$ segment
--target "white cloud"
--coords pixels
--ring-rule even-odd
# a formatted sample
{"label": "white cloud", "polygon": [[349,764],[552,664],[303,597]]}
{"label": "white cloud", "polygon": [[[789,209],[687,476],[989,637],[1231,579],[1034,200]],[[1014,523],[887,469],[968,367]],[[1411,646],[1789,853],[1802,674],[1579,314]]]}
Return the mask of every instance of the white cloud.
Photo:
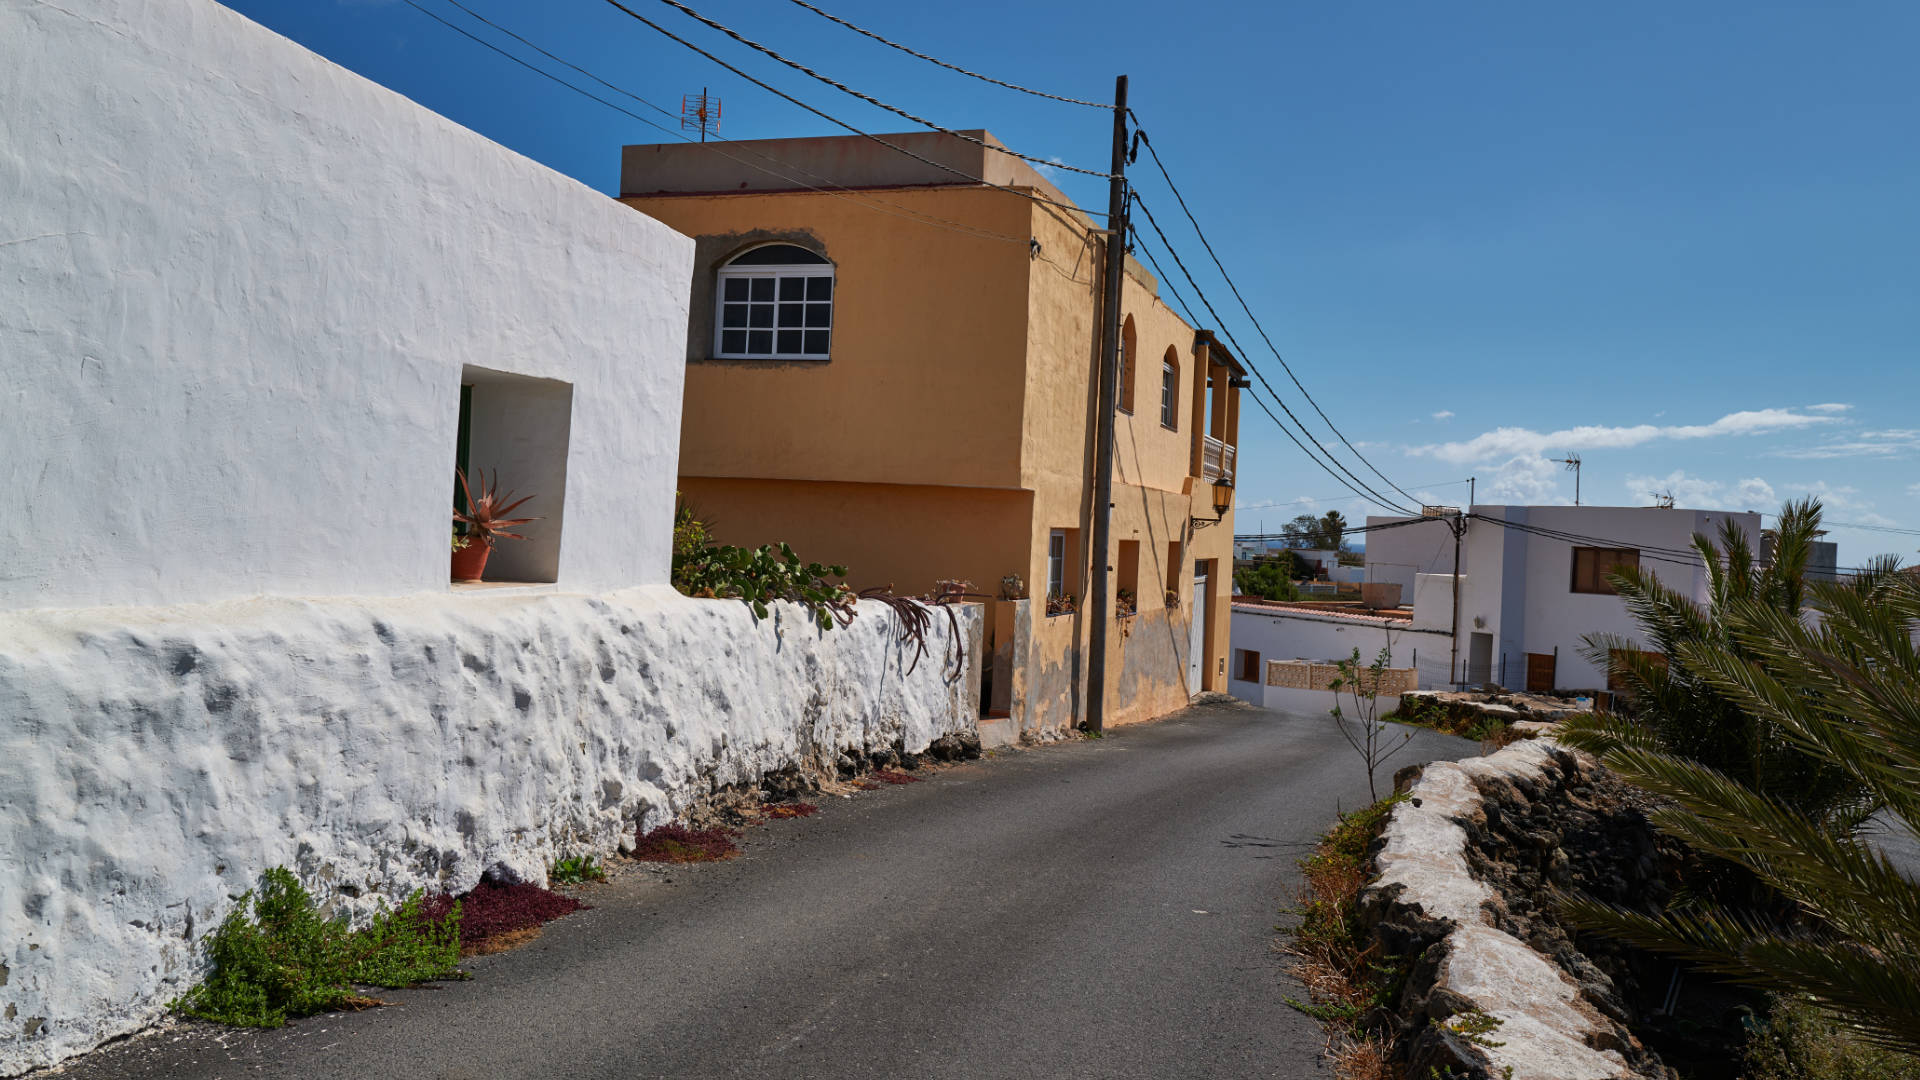
{"label": "white cloud", "polygon": [[1852,404],[1834,403],[1825,403],[1807,406],[1806,410],[1812,412],[1834,414],[1847,412],[1852,409]]}
{"label": "white cloud", "polygon": [[1770,509],[1777,503],[1774,488],[1759,476],[1740,480],[1733,490],[1737,505],[1743,509],[1759,510],[1763,507]]}
{"label": "white cloud", "polygon": [[1707,424],[1685,425],[1582,426],[1544,433],[1525,427],[1505,427],[1486,432],[1470,440],[1413,447],[1408,452],[1416,456],[1429,456],[1453,464],[1463,465],[1524,455],[1543,457],[1546,452],[1628,448],[1663,439],[1686,440],[1796,430],[1833,421],[1834,417],[1787,409],[1772,408],[1731,413]]}
{"label": "white cloud", "polygon": [[1731,485],[1676,470],[1667,476],[1629,475],[1624,481],[1630,500],[1640,505],[1655,505],[1658,495],[1673,494],[1676,507],[1684,509],[1724,509],[1767,512],[1773,509],[1776,501],[1773,487],[1761,477],[1746,478]]}
{"label": "white cloud", "polygon": [[1920,499],[1920,482],[1915,482],[1906,489],[1908,494]]}
{"label": "white cloud", "polygon": [[1570,502],[1558,492],[1557,474],[1558,466],[1537,455],[1520,455],[1512,458],[1497,468],[1487,491],[1492,501],[1534,505]]}
{"label": "white cloud", "polygon": [[1455,414],[1449,410],[1439,410],[1431,414],[1431,418],[1435,421],[1445,421],[1453,418]]}
{"label": "white cloud", "polygon": [[1888,429],[1862,432],[1856,438],[1831,441],[1808,446],[1773,451],[1770,456],[1799,460],[1823,460],[1853,457],[1888,458],[1901,457],[1920,451],[1920,429]]}

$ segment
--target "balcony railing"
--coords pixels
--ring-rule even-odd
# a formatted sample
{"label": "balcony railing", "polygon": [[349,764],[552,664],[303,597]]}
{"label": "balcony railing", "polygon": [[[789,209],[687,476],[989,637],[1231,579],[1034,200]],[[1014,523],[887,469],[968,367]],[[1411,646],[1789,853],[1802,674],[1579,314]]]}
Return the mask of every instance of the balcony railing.
{"label": "balcony railing", "polygon": [[1235,474],[1236,447],[1210,436],[1203,436],[1202,457],[1203,478],[1209,482],[1233,479]]}

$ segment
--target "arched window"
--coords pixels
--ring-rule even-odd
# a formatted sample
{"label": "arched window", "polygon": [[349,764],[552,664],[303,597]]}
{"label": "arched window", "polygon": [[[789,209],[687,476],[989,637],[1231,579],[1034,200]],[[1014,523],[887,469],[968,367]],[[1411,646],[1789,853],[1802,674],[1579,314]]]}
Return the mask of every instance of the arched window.
{"label": "arched window", "polygon": [[754,248],[736,257],[718,270],[715,331],[715,356],[724,359],[828,359],[834,291],[834,267],[826,258],[794,245],[775,244]]}
{"label": "arched window", "polygon": [[1163,360],[1160,415],[1162,425],[1171,430],[1177,430],[1177,414],[1179,379],[1179,367],[1177,350],[1170,346]]}
{"label": "arched window", "polygon": [[1118,403],[1120,410],[1130,414],[1134,411],[1135,397],[1137,335],[1133,319],[1129,314],[1123,322],[1120,358],[1120,373]]}

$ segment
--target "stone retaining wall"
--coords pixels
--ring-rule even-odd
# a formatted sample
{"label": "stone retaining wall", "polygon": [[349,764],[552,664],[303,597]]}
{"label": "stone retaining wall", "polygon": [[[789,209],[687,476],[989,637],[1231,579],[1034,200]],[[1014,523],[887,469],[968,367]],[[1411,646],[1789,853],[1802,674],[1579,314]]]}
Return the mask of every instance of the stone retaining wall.
{"label": "stone retaining wall", "polygon": [[[1642,812],[1598,788],[1604,773],[1592,760],[1541,737],[1518,743],[1489,757],[1425,766],[1387,820],[1373,864],[1377,877],[1360,898],[1362,913],[1385,954],[1418,957],[1399,1006],[1410,1076],[1451,1075],[1499,1080],[1606,1080],[1673,1076],[1627,1027],[1628,1008],[1614,980],[1575,947],[1543,895],[1547,885],[1584,889],[1614,902],[1665,900],[1654,857],[1656,839]],[[1492,1030],[1471,1038],[1461,1018],[1479,1012],[1499,1022]]]}

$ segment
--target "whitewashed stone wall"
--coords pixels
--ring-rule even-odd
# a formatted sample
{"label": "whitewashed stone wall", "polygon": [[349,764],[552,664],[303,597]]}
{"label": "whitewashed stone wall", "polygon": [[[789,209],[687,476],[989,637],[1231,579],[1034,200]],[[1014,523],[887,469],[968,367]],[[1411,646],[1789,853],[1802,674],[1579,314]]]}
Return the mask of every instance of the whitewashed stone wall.
{"label": "whitewashed stone wall", "polygon": [[965,672],[943,663],[953,624],[936,613],[928,653],[912,672],[891,611],[866,601],[850,627],[822,633],[790,604],[760,624],[737,602],[691,600],[655,586],[597,595],[461,596],[348,601],[261,600],[216,606],[1,614],[0,618],[0,946],[0,1075],[52,1063],[150,1023],[200,975],[203,938],[266,867],[288,865],[330,898],[358,911],[417,887],[463,892],[489,871],[541,882],[554,859],[589,851],[607,857],[638,828],[662,824],[704,792],[856,748],[922,750],[941,734],[976,731],[981,609],[956,608],[968,655]]}

